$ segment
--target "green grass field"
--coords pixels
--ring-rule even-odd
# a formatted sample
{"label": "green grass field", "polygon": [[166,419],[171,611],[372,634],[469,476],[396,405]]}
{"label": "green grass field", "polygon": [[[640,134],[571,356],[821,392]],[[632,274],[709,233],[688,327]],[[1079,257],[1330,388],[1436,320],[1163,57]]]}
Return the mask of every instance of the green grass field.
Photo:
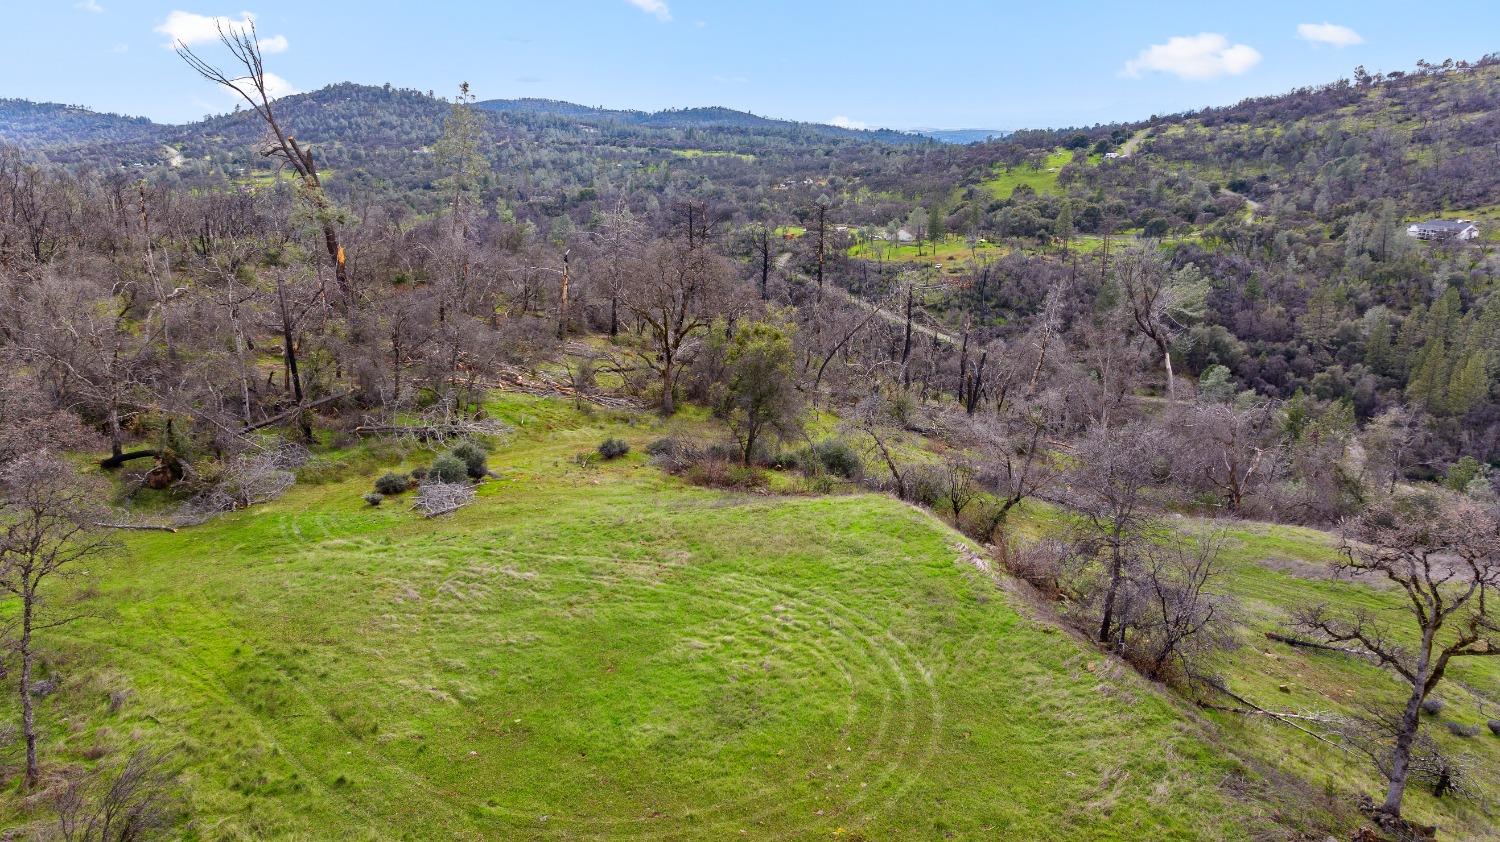
{"label": "green grass field", "polygon": [[[490,409],[519,430],[491,459],[499,478],[483,484],[477,503],[450,517],[424,521],[399,500],[371,509],[360,500],[378,466],[350,457],[371,475],[297,487],[281,500],[174,534],[130,534],[124,555],[90,571],[93,617],[52,633],[46,669],[62,686],[40,704],[44,761],[52,767],[118,758],[138,744],[173,748],[193,822],[182,834],[189,839],[1119,839],[1264,839],[1331,826],[1324,783],[1344,801],[1374,785],[1364,766],[1283,726],[1226,715],[1205,716],[1054,625],[964,559],[965,541],[933,516],[878,494],[797,495],[733,494],[690,487],[647,464],[640,447],[679,425],[701,432],[708,420],[692,413],[678,422],[590,416],[561,401],[505,396]],[[1314,596],[1390,610],[1392,595],[1310,574],[1332,551],[1322,532],[1244,525],[1235,529],[1233,589],[1246,604],[1247,645],[1223,662],[1231,686],[1269,706],[1338,709],[1350,688],[1384,686],[1373,669],[1256,640],[1291,605]],[[1482,805],[1413,794],[1413,813],[1482,839],[1494,821]],[[575,461],[607,435],[626,437],[638,452],[590,467]],[[0,818],[14,828],[46,813],[10,793]],[[1454,715],[1473,721],[1480,691],[1447,693]],[[1497,739],[1468,740],[1486,771],[1500,768]],[[1494,689],[1496,669],[1460,670],[1459,681]],[[1020,526],[1039,530],[1053,516],[1032,506]]]}
{"label": "green grass field", "polygon": [[[63,685],[41,705],[46,763],[59,766],[150,745],[176,748],[196,839],[671,838],[808,838],[1249,839],[1273,820],[1261,776],[1214,743],[1213,727],[1069,635],[1019,613],[1009,596],[959,558],[960,539],[931,516],[879,495],[741,496],[687,487],[633,456],[590,469],[573,461],[608,432],[642,445],[661,429],[595,421],[551,400],[507,399],[495,408],[522,430],[491,462],[503,478],[484,485],[477,503],[451,517],[423,521],[396,502],[372,510],[359,500],[369,477],[298,488],[279,501],[176,534],[132,535],[126,556],[92,570],[96,616],[56,632],[47,668]],[[33,815],[11,796],[4,817],[14,827]],[[129,693],[118,713],[107,705],[111,690]]]}
{"label": "green grass field", "polygon": [[676,156],[688,159],[707,157],[733,158],[750,164],[756,160],[756,156],[752,154],[720,150],[688,149],[671,149],[671,153]]}
{"label": "green grass field", "polygon": [[962,264],[977,256],[981,261],[1003,256],[1008,250],[988,242],[982,242],[972,247],[966,237],[950,234],[938,243],[925,242],[920,244],[896,244],[883,240],[866,240],[851,246],[848,253],[851,257],[870,260],[879,259],[895,262]]}
{"label": "green grass field", "polygon": [[1059,149],[1049,154],[1040,168],[1027,165],[1007,168],[999,167],[993,177],[983,182],[982,186],[987,189],[998,199],[1008,199],[1019,185],[1027,185],[1038,193],[1056,193],[1059,170],[1073,160],[1074,154],[1073,150]]}

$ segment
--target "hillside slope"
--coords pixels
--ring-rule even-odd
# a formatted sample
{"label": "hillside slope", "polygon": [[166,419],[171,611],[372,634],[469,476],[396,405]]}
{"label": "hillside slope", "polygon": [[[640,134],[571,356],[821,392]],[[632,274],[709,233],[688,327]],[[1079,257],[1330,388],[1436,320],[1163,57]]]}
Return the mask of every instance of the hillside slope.
{"label": "hillside slope", "polygon": [[[510,400],[496,410],[523,425],[523,435],[494,458],[501,480],[484,485],[479,503],[449,519],[421,520],[396,503],[372,510],[357,499],[369,478],[296,489],[282,501],[178,534],[134,537],[128,557],[99,571],[100,617],[68,628],[70,656],[47,665],[62,687],[45,701],[49,757],[115,754],[142,743],[176,748],[197,836],[219,838],[728,838],[805,838],[1288,839],[1308,808],[1295,806],[1214,741],[1213,729],[1087,645],[1019,613],[1011,598],[962,560],[961,539],[927,515],[882,496],[741,497],[685,487],[634,457],[591,470],[572,461],[610,431],[643,442],[648,431],[589,423],[556,403]],[[65,717],[86,710],[93,727],[70,731]],[[110,693],[128,701],[108,713]]]}

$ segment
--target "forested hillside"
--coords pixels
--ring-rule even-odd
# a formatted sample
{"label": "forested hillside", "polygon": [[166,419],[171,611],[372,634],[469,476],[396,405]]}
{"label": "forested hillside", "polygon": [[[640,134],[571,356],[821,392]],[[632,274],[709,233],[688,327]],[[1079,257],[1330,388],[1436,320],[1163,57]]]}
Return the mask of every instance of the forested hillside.
{"label": "forested hillside", "polygon": [[[179,44],[186,72],[248,92],[244,109],[184,127],[10,101],[0,109],[0,639],[4,644],[0,832],[38,838],[405,838],[968,838],[1322,840],[1500,839],[1500,494],[1500,312],[1496,125],[1500,60],[1448,63],[1128,124],[1024,132],[969,146],[768,119],[716,107],[643,114],[540,100],[499,101],[348,83],[272,101],[249,22],[200,55]],[[1419,240],[1407,225],[1436,216],[1476,220],[1474,239]]]}

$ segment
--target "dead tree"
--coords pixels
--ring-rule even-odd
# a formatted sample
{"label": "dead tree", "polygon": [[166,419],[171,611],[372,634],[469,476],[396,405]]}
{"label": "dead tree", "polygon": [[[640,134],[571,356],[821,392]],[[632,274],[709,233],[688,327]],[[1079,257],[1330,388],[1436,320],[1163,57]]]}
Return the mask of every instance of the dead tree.
{"label": "dead tree", "polygon": [[265,124],[273,139],[263,154],[280,160],[294,171],[322,229],[325,248],[334,268],[338,289],[347,303],[352,295],[346,267],[346,256],[340,242],[336,224],[336,209],[324,191],[311,148],[302,145],[284,129],[274,110],[268,89],[261,48],[253,21],[248,21],[242,26],[218,24],[219,39],[244,71],[243,76],[234,76],[198,56],[185,42],[178,41],[175,47],[177,54],[194,70],[206,79],[229,89],[249,103]]}

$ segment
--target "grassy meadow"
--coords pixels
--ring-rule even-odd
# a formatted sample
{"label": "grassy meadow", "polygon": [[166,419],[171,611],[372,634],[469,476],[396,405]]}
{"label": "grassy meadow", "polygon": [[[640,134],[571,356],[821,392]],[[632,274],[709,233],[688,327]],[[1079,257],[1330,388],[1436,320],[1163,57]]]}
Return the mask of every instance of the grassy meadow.
{"label": "grassy meadow", "polygon": [[[1339,803],[1374,785],[1362,765],[1277,723],[1200,712],[1059,628],[1047,613],[973,565],[972,545],[930,514],[877,494],[738,494],[694,488],[653,468],[638,451],[677,425],[699,431],[710,421],[692,413],[676,423],[587,414],[562,401],[506,396],[490,408],[518,429],[496,452],[476,503],[447,518],[421,519],[399,498],[373,509],[359,499],[380,467],[351,456],[364,469],[179,533],[131,533],[120,556],[94,567],[84,582],[93,616],[51,633],[44,672],[61,683],[39,706],[48,766],[117,760],[139,745],[170,749],[191,818],[185,839],[1214,839],[1274,839],[1339,825]],[[1385,679],[1366,666],[1254,639],[1291,605],[1313,596],[1390,607],[1390,594],[1316,576],[1332,549],[1322,532],[1237,526],[1232,587],[1248,611],[1247,645],[1222,664],[1230,685],[1268,707],[1332,708]],[[1479,805],[1415,795],[1413,814],[1481,835],[1494,821]],[[606,434],[627,438],[636,451],[617,462],[580,463]],[[14,829],[45,813],[11,791],[0,819]],[[1470,739],[1486,769],[1500,768],[1496,739]],[[1455,714],[1474,720],[1478,693],[1449,692]],[[1055,516],[1032,506],[1020,528],[1043,529]],[[1491,669],[1459,672],[1458,680],[1495,687]]]}
{"label": "grassy meadow", "polygon": [[1074,159],[1074,151],[1061,148],[1049,154],[1041,167],[1026,165],[1011,167],[998,167],[994,176],[983,182],[982,186],[998,199],[1007,199],[1021,185],[1027,185],[1038,194],[1053,193],[1057,192],[1057,182],[1060,169]]}
{"label": "grassy meadow", "polygon": [[[639,454],[591,467],[575,460],[611,433],[641,446],[666,428],[589,418],[561,402],[508,397],[494,408],[520,430],[496,455],[477,502],[453,516],[424,521],[397,501],[372,509],[359,500],[370,476],[299,486],[281,500],[179,532],[129,535],[124,554],[89,571],[94,616],[52,633],[46,670],[61,686],[40,705],[46,763],[56,766],[117,757],[137,746],[172,748],[193,820],[182,833],[189,839],[786,838],[1250,839],[1274,821],[1263,775],[1216,744],[1216,729],[1118,665],[1028,612],[964,559],[966,542],[929,515],[880,495],[737,495],[689,487],[649,466]],[[32,814],[14,794],[5,803],[4,823],[22,827]]]}

